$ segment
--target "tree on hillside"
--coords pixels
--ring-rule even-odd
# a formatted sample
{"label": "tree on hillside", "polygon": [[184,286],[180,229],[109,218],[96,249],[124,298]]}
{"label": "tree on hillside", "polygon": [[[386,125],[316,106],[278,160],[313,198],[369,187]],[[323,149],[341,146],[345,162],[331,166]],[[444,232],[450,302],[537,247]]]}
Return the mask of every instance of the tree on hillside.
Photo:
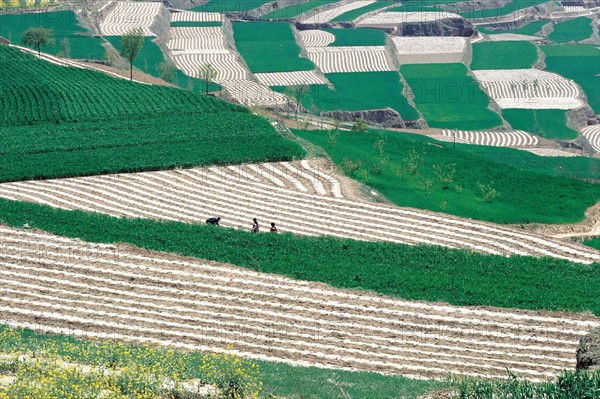
{"label": "tree on hillside", "polygon": [[66,58],[70,58],[71,56],[71,48],[69,39],[66,37],[64,37],[61,43],[60,51],[56,54],[60,57]]}
{"label": "tree on hillside", "polygon": [[126,34],[121,38],[120,45],[121,48],[120,55],[128,60],[130,64],[130,80],[132,80],[133,74],[133,63],[135,59],[139,54],[143,46],[144,40],[143,30],[140,28],[135,28]]}
{"label": "tree on hillside", "polygon": [[173,83],[175,77],[175,73],[177,69],[175,65],[171,62],[167,61],[163,61],[165,62],[161,62],[158,66],[158,69],[160,74],[160,78],[169,83]]}
{"label": "tree on hillside", "polygon": [[289,97],[294,99],[296,103],[295,106],[295,118],[297,121],[297,116],[299,109],[301,105],[301,100],[303,96],[307,93],[309,89],[308,85],[303,84],[301,85],[289,86],[285,88],[284,94]]}
{"label": "tree on hillside", "polygon": [[208,63],[201,66],[198,71],[198,78],[204,81],[205,83],[205,91],[207,95],[209,91],[209,82],[212,82],[217,76],[217,70],[209,63]]}
{"label": "tree on hillside", "polygon": [[33,47],[37,50],[38,54],[38,58],[42,59],[41,58],[41,46],[51,46],[55,44],[54,35],[54,30],[41,27],[36,27],[34,28],[29,28],[23,33],[22,42],[25,45]]}

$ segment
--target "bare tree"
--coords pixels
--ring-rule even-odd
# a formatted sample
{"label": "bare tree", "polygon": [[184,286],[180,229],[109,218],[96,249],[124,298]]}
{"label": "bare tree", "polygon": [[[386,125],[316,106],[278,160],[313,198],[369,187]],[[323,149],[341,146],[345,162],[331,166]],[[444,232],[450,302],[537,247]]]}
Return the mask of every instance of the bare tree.
{"label": "bare tree", "polygon": [[42,59],[41,58],[41,46],[51,46],[55,44],[54,35],[54,30],[41,27],[37,27],[28,29],[23,33],[22,42],[25,45],[34,47],[38,53],[38,58]]}
{"label": "bare tree", "polygon": [[174,80],[175,76],[176,67],[172,62],[168,61],[164,61],[159,64],[158,67],[161,79],[171,84]]}
{"label": "bare tree", "polygon": [[201,66],[198,70],[198,72],[197,77],[205,82],[205,93],[208,94],[209,90],[209,83],[213,81],[217,76],[217,70],[209,63]]}
{"label": "bare tree", "polygon": [[120,55],[127,59],[130,64],[130,81],[133,77],[133,63],[135,59],[139,54],[143,46],[144,42],[144,37],[142,28],[135,28],[124,35],[121,39],[120,44],[121,48]]}
{"label": "bare tree", "polygon": [[295,117],[296,121],[301,102],[302,97],[308,92],[309,86],[305,84],[300,85],[290,86],[286,87],[284,94],[289,97],[294,99],[296,103],[295,110]]}

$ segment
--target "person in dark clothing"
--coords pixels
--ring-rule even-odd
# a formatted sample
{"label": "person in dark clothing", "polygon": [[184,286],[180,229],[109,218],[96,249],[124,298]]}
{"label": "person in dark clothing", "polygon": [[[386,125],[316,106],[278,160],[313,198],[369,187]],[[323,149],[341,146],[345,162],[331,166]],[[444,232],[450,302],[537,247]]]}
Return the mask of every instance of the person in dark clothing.
{"label": "person in dark clothing", "polygon": [[220,217],[216,217],[215,219],[214,217],[206,220],[206,224],[217,225],[219,225],[219,221],[222,219]]}
{"label": "person in dark clothing", "polygon": [[251,231],[255,233],[258,233],[259,231],[259,226],[258,222],[256,218],[254,218],[253,221],[252,229]]}
{"label": "person in dark clothing", "polygon": [[278,231],[276,227],[274,222],[271,222],[271,225],[270,232],[275,233],[279,232]]}

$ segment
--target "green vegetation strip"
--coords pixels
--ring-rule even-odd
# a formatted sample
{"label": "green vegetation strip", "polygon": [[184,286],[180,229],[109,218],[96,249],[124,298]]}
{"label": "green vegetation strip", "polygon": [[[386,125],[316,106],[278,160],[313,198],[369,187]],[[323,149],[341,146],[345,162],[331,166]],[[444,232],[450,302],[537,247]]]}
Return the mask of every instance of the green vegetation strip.
{"label": "green vegetation strip", "polygon": [[548,0],[528,0],[524,1],[518,0],[507,2],[503,7],[488,9],[483,9],[477,6],[472,6],[471,10],[460,13],[461,16],[468,19],[493,19],[502,16],[507,15],[525,8],[531,7],[548,2]]}
{"label": "green vegetation strip", "polygon": [[578,42],[590,38],[593,32],[592,23],[592,19],[585,17],[578,18],[562,22],[554,25],[554,31],[548,35],[549,39],[557,43]]}
{"label": "green vegetation strip", "polygon": [[506,109],[502,111],[502,115],[511,125],[514,129],[523,130],[549,139],[566,140],[574,139],[578,137],[578,132],[572,129],[567,126],[567,111],[563,110],[551,110],[513,109]]}
{"label": "green vegetation strip", "polygon": [[[572,172],[598,176],[600,160],[589,161],[587,172],[577,172],[577,168],[585,166],[587,161],[546,159],[516,150],[497,151],[493,148],[488,149],[488,156],[481,156],[469,149],[474,146],[458,145],[453,149],[452,143],[441,143],[423,136],[384,131],[358,132],[341,132],[332,148],[330,138],[326,131],[294,131],[298,136],[326,149],[333,161],[344,169],[347,161],[360,162],[361,168],[357,171],[349,174],[382,193],[385,197],[398,205],[443,212],[458,216],[501,223],[567,223],[581,221],[587,208],[600,201],[600,191],[597,184],[558,176],[552,169],[562,169],[562,162]],[[485,200],[480,184],[493,186],[498,195],[491,201]],[[449,176],[448,168],[456,169],[445,189],[441,176]],[[374,145],[382,139],[385,143],[383,156],[379,155]],[[523,169],[506,163],[519,158],[523,155]],[[418,174],[411,170],[412,165],[418,169]],[[441,167],[441,173],[435,171]],[[505,156],[507,161],[500,161]]]}
{"label": "green vegetation strip", "polygon": [[296,42],[289,23],[285,22],[235,22],[233,26],[234,36],[237,48],[251,71],[255,73],[266,72],[285,72],[315,69],[315,65],[309,59],[300,57],[300,48]]}
{"label": "green vegetation strip", "polygon": [[[187,76],[173,65],[173,74],[169,75],[161,71],[161,64],[170,63],[166,60],[160,47],[155,42],[155,37],[145,37],[143,46],[139,54],[134,61],[134,66],[140,70],[155,77],[165,80],[167,82],[195,92],[205,93],[206,89],[206,82],[199,79]],[[121,51],[121,36],[109,36],[105,37],[113,46],[117,51]],[[212,92],[220,90],[221,86],[215,83],[209,82],[207,91]]]}
{"label": "green vegetation strip", "polygon": [[422,65],[403,65],[400,70],[415,95],[414,101],[431,128],[432,127],[467,130],[478,130],[496,127],[502,124],[501,118],[494,112],[488,109],[490,101],[488,97],[482,90],[474,79],[468,75],[468,70],[464,64],[424,64]]}
{"label": "green vegetation strip", "polygon": [[597,237],[597,238],[586,240],[582,243],[585,245],[598,250],[600,251],[600,237]]}
{"label": "green vegetation strip", "polygon": [[291,5],[290,6],[275,10],[271,12],[261,16],[261,19],[290,19],[298,16],[302,14],[315,8],[339,1],[340,0],[312,0],[307,2]]}
{"label": "green vegetation strip", "polygon": [[331,46],[385,46],[386,42],[386,35],[384,31],[377,29],[355,28],[351,28],[347,29],[322,29],[335,35],[335,41],[329,45]]}
{"label": "green vegetation strip", "polygon": [[437,301],[464,306],[494,306],[508,308],[557,310],[580,312],[588,311],[600,316],[600,296],[595,294],[600,283],[600,264],[582,265],[551,258],[488,256],[463,250],[456,250],[434,246],[409,246],[383,242],[365,242],[327,237],[310,237],[287,234],[258,234],[215,226],[110,217],[106,215],[58,209],[36,204],[0,199],[0,223],[18,228],[25,225],[60,235],[92,242],[111,243],[128,243],[139,247],[227,263],[266,273],[274,273],[302,280],[322,282],[339,288],[362,289],[409,300]]}
{"label": "green vegetation strip", "polygon": [[[350,111],[392,108],[398,112],[404,120],[416,120],[420,117],[417,112],[402,94],[403,87],[398,72],[366,72],[362,73],[333,73],[324,75],[334,86],[333,90],[326,85],[315,85],[309,86],[309,90],[301,99],[302,105],[307,109],[320,112],[339,110]],[[273,87],[275,91],[283,92],[285,87]]]}
{"label": "green vegetation strip", "polygon": [[202,5],[191,9],[190,11],[207,12],[216,12],[220,13],[231,12],[237,12],[245,14],[249,11],[259,7],[274,0],[210,0]]}
{"label": "green vegetation strip", "polygon": [[170,23],[171,28],[172,27],[218,27],[222,26],[222,22],[218,21],[210,21],[206,22],[194,21],[176,21]]}
{"label": "green vegetation strip", "polygon": [[399,3],[396,1],[387,1],[383,0],[381,1],[377,1],[366,6],[353,10],[347,12],[340,15],[332,20],[331,22],[335,22],[352,21],[361,16],[367,13],[378,10],[385,7],[391,6]]}
{"label": "green vegetation strip", "polygon": [[[221,355],[211,356],[196,352],[177,351],[161,347],[127,344],[112,340],[98,341],[77,339],[69,336],[41,334],[28,329],[12,328],[0,324],[0,354],[8,357],[31,356],[32,352],[39,358],[46,356],[56,356],[69,363],[120,371],[119,389],[130,397],[192,398],[189,392],[170,393],[162,392],[165,396],[155,396],[160,390],[160,385],[152,375],[158,374],[178,382],[200,379],[219,387],[228,386],[242,388],[263,382],[260,398],[279,397],[304,397],[314,399],[347,399],[343,392],[347,392],[354,399],[395,399],[399,397],[411,399],[424,394],[441,385],[430,381],[417,381],[398,376],[386,376],[375,373],[296,367],[281,363],[252,360],[243,360],[235,356],[226,357]],[[70,374],[58,369],[58,373],[47,373],[42,393],[38,387],[35,391],[47,397],[54,386],[58,384],[59,398],[66,392],[80,392],[91,388],[81,384],[82,375],[76,375],[72,379]],[[25,397],[30,369],[23,363],[1,360],[0,364],[6,371],[0,373],[17,376],[21,384],[16,384],[15,389],[19,389],[17,397]],[[249,394],[247,390],[240,389],[239,393]],[[101,379],[100,383],[108,383],[107,379]],[[110,385],[101,388],[115,388]],[[234,398],[248,397],[238,395]],[[33,381],[39,381],[39,375]]]}
{"label": "green vegetation strip", "polygon": [[63,40],[67,39],[70,46],[70,58],[81,59],[104,59],[104,50],[102,44],[103,42],[101,38],[92,37],[90,32],[78,25],[77,15],[72,11],[59,11],[55,12],[29,13],[7,14],[0,14],[0,35],[8,39],[14,44],[20,45],[23,32],[29,28],[36,27],[43,27],[54,30],[55,46],[43,46],[40,51],[56,55],[60,51]]}
{"label": "green vegetation strip", "polygon": [[0,132],[0,140],[3,144],[0,153],[4,167],[0,167],[0,182],[152,170],[160,170],[192,166],[287,160],[301,158],[305,153],[298,145],[287,140],[274,130],[268,121],[246,112],[223,112],[126,119],[107,121],[59,124],[49,124],[4,128]]}
{"label": "green vegetation strip", "polygon": [[506,30],[493,30],[484,26],[479,26],[477,27],[480,32],[488,34],[497,34],[508,33],[526,35],[536,35],[542,31],[543,26],[550,22],[547,20],[539,20],[525,25],[519,28],[512,29]]}
{"label": "green vegetation strip", "polygon": [[531,68],[538,61],[537,47],[532,43],[525,41],[500,41],[496,42],[482,42],[473,44],[472,48],[473,52],[471,67],[472,70],[505,69],[524,69]]}
{"label": "green vegetation strip", "polygon": [[600,48],[592,45],[554,45],[541,47],[546,55],[545,62],[547,71],[554,72],[566,77],[574,80],[578,85],[582,87],[587,96],[587,102],[593,109],[596,114],[600,113],[600,69],[598,61],[600,57]]}

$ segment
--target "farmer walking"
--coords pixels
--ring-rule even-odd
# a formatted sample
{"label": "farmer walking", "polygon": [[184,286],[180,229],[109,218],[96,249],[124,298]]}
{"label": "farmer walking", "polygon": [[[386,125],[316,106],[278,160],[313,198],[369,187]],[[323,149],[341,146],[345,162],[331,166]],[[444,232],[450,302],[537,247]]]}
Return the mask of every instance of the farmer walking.
{"label": "farmer walking", "polygon": [[259,224],[256,218],[254,218],[253,221],[253,223],[251,231],[255,233],[258,233],[259,231]]}
{"label": "farmer walking", "polygon": [[216,217],[215,219],[214,217],[206,220],[206,224],[215,225],[219,225],[219,223],[221,219],[220,217]]}
{"label": "farmer walking", "polygon": [[272,233],[277,233],[278,231],[276,227],[274,222],[271,222],[271,226],[270,231]]}

